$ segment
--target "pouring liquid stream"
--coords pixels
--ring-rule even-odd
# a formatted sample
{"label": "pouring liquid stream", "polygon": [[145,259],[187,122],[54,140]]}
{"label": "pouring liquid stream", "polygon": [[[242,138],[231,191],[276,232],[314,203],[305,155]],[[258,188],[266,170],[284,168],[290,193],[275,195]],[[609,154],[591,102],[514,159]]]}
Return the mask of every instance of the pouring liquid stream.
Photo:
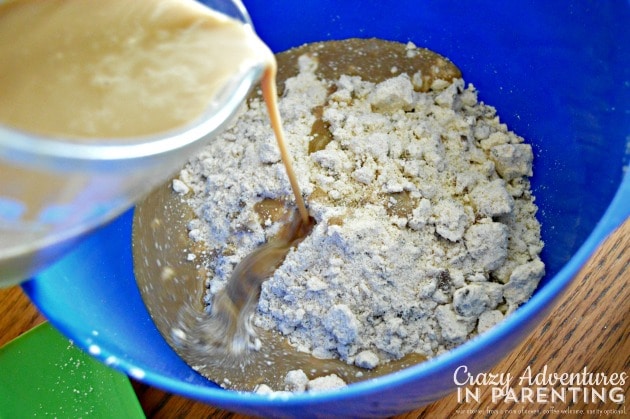
{"label": "pouring liquid stream", "polygon": [[292,164],[291,157],[287,149],[285,137],[279,110],[277,96],[278,98],[276,81],[277,65],[274,58],[272,63],[268,65],[261,81],[261,86],[264,98],[269,114],[270,122],[275,135],[283,163],[287,173],[296,202],[297,208],[303,224],[306,225],[309,223],[309,215],[297,181],[297,178],[293,169]]}
{"label": "pouring liquid stream", "polygon": [[[290,217],[279,233],[246,257],[236,266],[225,287],[216,294],[212,301],[211,313],[202,313],[198,316],[191,316],[192,307],[184,307],[180,319],[180,336],[185,337],[182,347],[199,357],[206,357],[221,361],[221,365],[237,367],[249,363],[248,356],[252,350],[260,350],[261,343],[251,322],[257,305],[262,283],[281,265],[288,252],[307,236],[314,224],[308,213],[292,164],[291,157],[287,148],[277,100],[276,76],[277,68],[274,56],[270,55],[270,59],[261,81],[262,94],[268,110],[270,122],[275,135],[281,156],[295,199],[297,209],[294,214],[285,214],[285,218]],[[192,318],[197,319],[191,324]]]}

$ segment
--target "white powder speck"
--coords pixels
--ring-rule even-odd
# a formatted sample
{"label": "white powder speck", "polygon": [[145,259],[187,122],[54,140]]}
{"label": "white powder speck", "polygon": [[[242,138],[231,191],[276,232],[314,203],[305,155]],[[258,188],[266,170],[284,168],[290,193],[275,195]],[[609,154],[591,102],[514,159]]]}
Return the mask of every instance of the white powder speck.
{"label": "white powder speck", "polygon": [[319,377],[309,381],[307,385],[307,390],[315,392],[316,391],[320,391],[331,390],[341,388],[346,386],[346,383],[341,378],[334,374],[332,374],[327,376]]}
{"label": "white powder speck", "polygon": [[301,370],[293,370],[288,372],[285,378],[286,390],[293,392],[301,392],[305,391],[308,384],[309,380],[306,374]]}
{"label": "white powder speck", "polygon": [[190,190],[190,189],[182,180],[178,179],[174,179],[172,183],[172,187],[174,191],[178,193],[183,195],[187,194]]}

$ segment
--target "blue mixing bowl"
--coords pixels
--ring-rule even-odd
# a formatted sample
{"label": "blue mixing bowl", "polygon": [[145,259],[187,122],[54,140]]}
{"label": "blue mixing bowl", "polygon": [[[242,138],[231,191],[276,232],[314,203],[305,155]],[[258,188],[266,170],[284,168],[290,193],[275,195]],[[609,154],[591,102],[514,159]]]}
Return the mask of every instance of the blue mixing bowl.
{"label": "blue mixing bowl", "polygon": [[625,0],[603,2],[534,0],[513,2],[477,1],[366,1],[354,0],[273,1],[254,0],[245,2],[260,36],[277,52],[308,42],[351,37],[374,37],[405,42],[409,40],[449,57],[462,71],[466,81],[476,84],[480,99],[495,106],[504,122],[533,145],[535,152],[533,187],[537,200],[545,248],[542,256],[548,271],[532,299],[494,329],[437,358],[374,381],[357,383],[340,390],[278,398],[223,390],[196,373],[178,357],[158,333],[142,301],[132,273],[131,233],[132,211],[88,237],[66,257],[23,287],[33,301],[57,328],[103,362],[149,384],[230,410],[266,416],[336,415],[350,412],[357,416],[389,415],[409,411],[454,391],[453,370],[463,364],[473,373],[486,371],[507,354],[546,316],[559,296],[600,242],[630,214],[630,174],[624,172],[629,157],[630,111],[630,36],[626,26],[630,20],[630,4]]}

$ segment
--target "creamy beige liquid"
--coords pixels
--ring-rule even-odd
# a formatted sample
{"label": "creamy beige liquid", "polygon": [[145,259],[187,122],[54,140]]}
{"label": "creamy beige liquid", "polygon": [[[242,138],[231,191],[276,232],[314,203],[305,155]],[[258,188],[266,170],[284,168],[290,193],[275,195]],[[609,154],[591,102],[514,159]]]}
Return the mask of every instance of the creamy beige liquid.
{"label": "creamy beige liquid", "polygon": [[200,116],[227,80],[261,62],[270,63],[273,55],[248,26],[209,9],[194,0],[145,0],[139,1],[117,0],[98,1],[82,0],[17,0],[0,6],[0,87],[0,122],[26,131],[67,138],[114,138],[148,135],[177,128]]}
{"label": "creamy beige liquid", "polygon": [[[285,144],[277,106],[275,80],[276,66],[275,57],[249,26],[211,10],[194,0],[112,0],[102,1],[80,0],[15,0],[0,4],[0,124],[28,132],[72,141],[117,140],[153,135],[184,127],[202,116],[216,95],[230,79],[258,65],[266,66],[263,87],[273,126],[302,220],[309,221]],[[52,229],[64,230],[84,221],[82,213],[89,206],[81,192],[90,179],[73,180],[62,174],[28,172],[0,159],[0,198],[24,208],[20,220],[4,220],[0,210],[0,236],[13,237],[0,243],[0,276],[13,275],[10,268],[3,275],[2,259],[33,251],[30,244],[42,239]],[[46,216],[52,206],[73,214],[68,218]],[[99,198],[104,206],[114,198],[103,193]]]}

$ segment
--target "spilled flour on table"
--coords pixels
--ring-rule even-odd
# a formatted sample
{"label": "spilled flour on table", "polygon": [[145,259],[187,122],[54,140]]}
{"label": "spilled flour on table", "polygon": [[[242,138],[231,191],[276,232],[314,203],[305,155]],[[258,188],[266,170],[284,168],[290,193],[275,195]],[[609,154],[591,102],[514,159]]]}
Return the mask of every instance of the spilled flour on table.
{"label": "spilled flour on table", "polygon": [[[539,256],[543,245],[528,177],[532,175],[532,148],[500,122],[494,108],[478,102],[475,88],[458,79],[452,83],[436,80],[428,92],[421,93],[422,75],[392,74],[392,78],[376,84],[348,75],[333,81],[319,80],[315,74],[317,60],[306,55],[299,57],[299,74],[287,80],[280,106],[287,139],[299,183],[316,224],[311,234],[289,253],[284,262],[264,284],[253,323],[258,327],[279,330],[296,348],[322,358],[338,358],[367,369],[414,352],[431,358],[492,327],[530,298],[545,270]],[[273,203],[290,212],[292,195],[262,100],[254,98],[244,107],[236,123],[187,164],[172,185],[199,217],[188,224],[190,239],[205,243],[206,255],[186,255],[208,265],[207,304],[225,284],[237,263],[278,232],[285,219],[275,211],[260,211],[260,202]],[[319,149],[309,149],[315,117],[317,108],[331,138]],[[297,371],[287,382],[287,390],[302,391],[311,387]]]}

